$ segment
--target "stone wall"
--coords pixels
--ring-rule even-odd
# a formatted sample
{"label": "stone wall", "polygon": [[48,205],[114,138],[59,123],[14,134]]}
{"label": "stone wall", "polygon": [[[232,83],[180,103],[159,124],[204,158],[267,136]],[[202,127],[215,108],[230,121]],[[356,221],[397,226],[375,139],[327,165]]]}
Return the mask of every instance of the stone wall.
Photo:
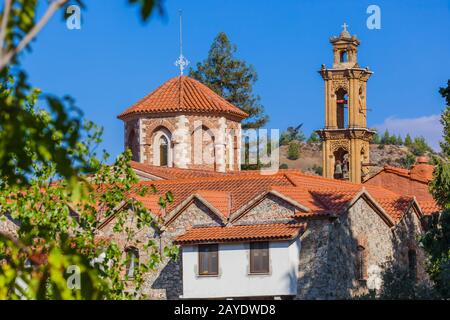
{"label": "stone wall", "polygon": [[238,220],[234,221],[234,224],[246,224],[258,222],[267,222],[281,220],[292,219],[295,212],[299,208],[297,208],[286,201],[272,194],[268,194],[264,199],[239,218]]}
{"label": "stone wall", "polygon": [[[347,212],[332,218],[310,218],[296,219],[300,222],[307,222],[307,230],[301,237],[301,247],[298,271],[298,293],[295,299],[346,299],[366,293],[368,288],[379,289],[384,264],[392,258],[403,264],[407,264],[407,252],[413,246],[417,249],[418,277],[422,279],[425,273],[422,265],[424,256],[417,246],[417,235],[420,231],[420,223],[413,209],[392,229],[367,202],[366,198],[360,197]],[[157,269],[146,275],[141,294],[150,299],[178,299],[182,292],[182,269],[181,259],[174,261],[164,260]],[[162,248],[194,225],[223,225],[222,220],[196,199],[172,221],[167,223],[160,239]],[[233,224],[259,223],[292,220],[296,207],[273,195],[268,195]],[[363,245],[366,249],[364,257],[367,271],[363,279],[358,278],[357,245]],[[148,241],[149,237],[154,237],[154,230],[145,230],[136,240],[136,247]],[[113,223],[101,231],[106,235]],[[116,235],[116,241],[125,241]],[[142,255],[141,261],[146,258]]]}
{"label": "stone wall", "polygon": [[[180,115],[173,114],[162,117],[150,117],[132,118],[126,122],[125,129],[125,135],[126,147],[129,147],[127,139],[133,127],[141,135],[137,146],[132,145],[131,148],[134,154],[142,153],[141,162],[153,165],[154,153],[153,147],[154,137],[157,131],[161,128],[165,128],[171,135],[171,146],[174,162],[174,166],[182,168],[200,169],[204,170],[231,171],[236,171],[240,170],[240,123],[232,119],[218,116],[210,116],[190,114]],[[193,134],[195,129],[199,124],[203,125],[206,129],[210,129],[214,137],[213,145],[215,160],[210,163],[204,162],[200,164],[194,163],[193,154]],[[237,135],[236,139],[229,135]],[[141,126],[138,125],[140,120]]]}
{"label": "stone wall", "polygon": [[[368,287],[373,288],[380,285],[379,281],[382,265],[392,256],[392,232],[390,228],[381,218],[367,203],[364,199],[360,198],[348,211],[337,218],[331,219],[309,219],[307,230],[302,237],[302,250],[300,256],[298,287],[298,299],[347,299],[367,292]],[[356,252],[358,244],[365,246],[366,280],[359,279],[357,272],[358,264]]]}
{"label": "stone wall", "polygon": [[430,280],[426,272],[425,267],[426,255],[419,242],[419,238],[423,231],[421,223],[417,215],[415,207],[411,207],[405,215],[393,229],[393,259],[397,265],[401,266],[403,269],[408,270],[410,262],[408,256],[408,250],[414,250],[416,254],[416,261],[417,281],[420,283],[424,283],[429,284]]}

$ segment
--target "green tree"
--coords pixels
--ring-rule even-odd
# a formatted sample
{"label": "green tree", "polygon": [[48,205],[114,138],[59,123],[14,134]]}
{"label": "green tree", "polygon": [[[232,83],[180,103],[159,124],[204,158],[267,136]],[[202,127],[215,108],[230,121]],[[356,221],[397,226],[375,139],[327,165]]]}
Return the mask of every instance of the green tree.
{"label": "green tree", "polygon": [[[136,184],[137,178],[129,165],[130,152],[120,155],[113,166],[107,166],[98,159],[92,147],[100,142],[101,132],[94,124],[84,121],[81,113],[70,97],[59,98],[49,94],[42,94],[27,81],[27,75],[20,63],[20,57],[56,12],[64,10],[69,0],[53,0],[43,5],[44,13],[39,17],[37,13],[38,1],[5,0],[0,17],[0,206],[0,219],[12,221],[18,225],[15,234],[0,233],[0,299],[112,299],[133,297],[133,293],[126,293],[122,273],[126,260],[115,241],[97,242],[94,236],[97,230],[99,214],[105,217],[115,214],[114,231],[133,239],[133,230],[129,230],[126,222],[127,212],[114,210],[120,204],[132,207],[137,221],[137,230],[151,226],[157,228],[158,223],[144,206],[131,195],[143,195],[149,191]],[[142,273],[156,266],[162,257],[151,237],[144,247],[149,259],[135,270],[134,285],[137,290],[142,283]],[[163,14],[162,0],[127,0],[131,4],[140,6],[142,20],[147,21],[155,9]],[[68,284],[68,266],[77,266],[80,272],[81,290],[71,290]],[[97,257],[101,246],[105,255],[104,261],[91,265],[93,259]],[[174,257],[177,249],[168,245],[163,255]],[[172,199],[169,193],[159,201],[161,206]],[[37,108],[35,104],[39,99],[47,108]],[[74,0],[69,3],[84,6],[84,1]],[[35,261],[35,256],[45,257],[45,261]]]}
{"label": "green tree", "polygon": [[[138,185],[138,179],[130,165],[131,154],[129,150],[118,157],[113,166],[102,164],[93,151],[100,141],[100,131],[91,123],[86,121],[83,125],[83,132],[87,138],[78,144],[74,152],[86,161],[95,164],[95,173],[82,179],[77,188],[68,188],[68,179],[59,179],[54,164],[38,161],[33,163],[35,173],[27,186],[16,186],[2,183],[0,190],[0,218],[4,221],[18,221],[16,230],[13,234],[0,232],[0,256],[3,262],[0,266],[0,299],[16,299],[24,297],[28,299],[116,299],[139,298],[140,288],[143,282],[143,274],[155,268],[164,256],[172,258],[176,258],[176,248],[168,245],[162,253],[156,241],[151,237],[142,246],[141,256],[149,257],[136,268],[132,279],[122,275],[130,257],[125,256],[118,243],[113,239],[103,240],[95,237],[100,222],[99,217],[107,218],[114,215],[112,232],[138,245],[135,235],[143,231],[158,228],[159,223],[150,212],[136,199],[156,190]],[[70,266],[76,266],[80,273],[80,290],[72,289],[68,284],[71,275]],[[172,194],[168,193],[158,201],[162,207],[172,200]],[[128,222],[130,211],[117,208],[132,208],[136,223],[132,225]],[[135,290],[126,292],[123,280],[129,280],[133,285]],[[35,255],[46,257],[45,263],[33,263]],[[101,254],[105,255],[103,260],[94,265],[90,265]],[[17,287],[18,280],[27,286]],[[32,267],[26,262],[32,262]]]}
{"label": "green tree", "polygon": [[405,138],[404,143],[405,146],[410,147],[412,144],[412,139],[410,135],[408,134],[410,133],[408,133]]}
{"label": "green tree", "polygon": [[315,131],[313,131],[307,141],[307,142],[311,144],[312,143],[319,143],[320,141],[320,139],[318,135]]}
{"label": "green tree", "polygon": [[409,169],[414,165],[416,161],[416,157],[413,154],[409,153],[407,155],[401,158],[399,162],[400,162],[401,167]]}
{"label": "green tree", "polygon": [[390,135],[387,129],[386,129],[381,139],[381,144],[385,144],[386,145],[390,144]]}
{"label": "green tree", "polygon": [[243,123],[242,128],[259,128],[265,125],[268,120],[268,116],[264,114],[264,107],[261,105],[259,96],[253,93],[253,87],[258,78],[255,70],[252,65],[248,65],[245,61],[237,59],[234,55],[237,49],[237,47],[231,43],[228,37],[224,32],[220,32],[214,40],[209,51],[208,57],[202,62],[197,64],[195,69],[191,69],[189,75],[203,83],[231,103],[249,114],[249,116]]}
{"label": "green tree", "polygon": [[281,165],[280,163],[279,169],[288,169],[288,165],[284,163],[282,163]]}
{"label": "green tree", "polygon": [[416,156],[421,156],[425,154],[426,152],[431,150],[431,149],[426,142],[425,138],[421,136],[419,137],[414,138],[412,145],[410,147],[412,153]]}
{"label": "green tree", "polygon": [[399,134],[396,139],[396,144],[400,146],[404,144],[402,143],[404,143],[402,138]]}
{"label": "green tree", "polygon": [[288,154],[288,159],[292,160],[296,160],[299,158],[300,152],[299,143],[296,141],[292,141],[289,143]]}
{"label": "green tree", "polygon": [[381,139],[379,135],[377,134],[379,133],[375,133],[372,138],[371,143],[374,144],[379,144],[381,143]]}
{"label": "green tree", "polygon": [[440,88],[439,93],[445,98],[447,106],[446,107],[441,117],[441,122],[443,126],[443,140],[440,144],[443,153],[447,155],[450,155],[450,107],[449,109],[450,103],[450,80],[448,80],[447,85],[447,87],[444,87]]}
{"label": "green tree", "polygon": [[430,188],[434,198],[442,209],[442,212],[434,214],[426,218],[427,231],[421,240],[425,250],[428,254],[427,271],[434,284],[437,291],[446,299],[450,299],[450,150],[449,146],[450,138],[450,79],[446,88],[440,88],[439,92],[445,99],[447,104],[441,117],[441,121],[443,125],[443,140],[441,143],[443,157],[434,157],[433,160],[436,166],[433,175],[433,180]]}

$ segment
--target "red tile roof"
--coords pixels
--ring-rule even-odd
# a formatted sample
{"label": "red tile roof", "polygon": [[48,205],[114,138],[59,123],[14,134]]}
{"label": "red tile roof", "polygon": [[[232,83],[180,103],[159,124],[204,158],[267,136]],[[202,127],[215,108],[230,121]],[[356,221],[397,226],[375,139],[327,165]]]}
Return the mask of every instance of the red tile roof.
{"label": "red tile roof", "polygon": [[229,217],[231,208],[231,196],[230,192],[217,191],[209,190],[198,190],[195,194],[200,197],[204,199],[221,213],[225,217]]}
{"label": "red tile roof", "polygon": [[172,180],[146,181],[140,182],[140,185],[154,185],[161,196],[170,190],[173,195],[175,201],[167,206],[167,212],[171,211],[189,197],[194,194],[199,190],[218,191],[230,194],[231,202],[230,212],[232,213],[239,209],[256,197],[256,196],[268,191],[273,186],[293,186],[292,182],[283,174],[277,174],[269,176],[260,175],[259,173],[238,175],[227,175],[215,177]]}
{"label": "red tile roof", "polygon": [[382,170],[379,171],[368,179],[367,178],[366,182],[378,175],[382,173],[390,173],[407,178],[413,180],[428,184],[433,178],[434,166],[427,164],[420,163],[420,164],[415,165],[410,169],[401,168],[385,165]]}
{"label": "red tile roof", "polygon": [[187,76],[177,76],[164,83],[158,88],[145,97],[134,104],[118,116],[121,120],[128,115],[139,113],[154,113],[193,112],[197,113],[200,112],[209,113],[228,114],[241,119],[247,118],[248,114],[230,103],[203,84]]}
{"label": "red tile roof", "polygon": [[304,231],[306,227],[306,224],[255,224],[253,225],[238,225],[219,227],[194,227],[175,239],[175,244],[183,244],[205,242],[221,242],[244,241],[278,240],[289,240],[295,238],[299,233]]}
{"label": "red tile roof", "polygon": [[242,174],[232,174],[222,176],[161,181],[152,181],[140,182],[145,185],[154,185],[158,191],[158,195],[162,195],[169,191],[173,192],[174,202],[167,207],[167,214],[173,210],[189,197],[195,194],[199,194],[214,207],[225,217],[238,211],[265,193],[275,191],[291,199],[309,210],[299,210],[295,215],[305,217],[309,216],[334,215],[344,212],[356,195],[365,188],[369,194],[393,220],[397,220],[402,210],[407,208],[406,204],[413,201],[413,197],[404,197],[378,186],[356,184],[348,182],[307,175],[299,172],[290,171],[286,172],[281,171],[273,175],[261,175],[257,172]]}
{"label": "red tile roof", "polygon": [[429,201],[425,200],[418,200],[419,205],[423,212],[423,213],[428,215],[441,211],[441,209],[434,200]]}
{"label": "red tile roof", "polygon": [[130,163],[132,168],[136,170],[156,177],[165,180],[169,180],[189,178],[200,177],[212,177],[223,176],[227,174],[214,171],[203,170],[197,169],[184,169],[180,168],[168,167],[155,166],[147,164],[131,161]]}

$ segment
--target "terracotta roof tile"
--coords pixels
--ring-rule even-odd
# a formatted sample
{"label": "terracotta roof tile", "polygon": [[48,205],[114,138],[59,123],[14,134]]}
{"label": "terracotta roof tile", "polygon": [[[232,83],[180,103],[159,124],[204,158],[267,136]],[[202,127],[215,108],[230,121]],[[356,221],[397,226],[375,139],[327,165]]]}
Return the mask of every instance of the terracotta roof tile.
{"label": "terracotta roof tile", "polygon": [[[167,207],[167,214],[190,196],[197,193],[222,213],[226,217],[240,209],[265,192],[273,190],[283,194],[303,206],[309,208],[308,212],[297,212],[296,216],[312,216],[336,214],[342,213],[347,207],[352,199],[364,188],[394,221],[397,220],[399,216],[405,212],[408,204],[412,201],[413,197],[403,197],[381,187],[370,185],[363,185],[306,175],[298,172],[280,173],[272,175],[261,175],[257,172],[252,173],[223,175],[224,176],[172,180],[146,181],[140,185],[155,185],[158,195],[162,195],[169,191],[173,192],[174,202]],[[143,203],[151,207],[150,202],[157,199],[147,200]],[[434,209],[433,204],[427,204],[426,208]]]}
{"label": "terracotta roof tile", "polygon": [[187,76],[178,76],[171,79],[124,111],[124,112],[117,117],[121,119],[130,114],[143,113],[186,112],[200,112],[226,114],[232,115],[241,119],[245,118],[249,115],[230,103],[203,84]]}
{"label": "terracotta roof tile", "polygon": [[168,213],[189,197],[194,194],[199,190],[218,191],[230,194],[231,202],[230,212],[232,213],[239,209],[243,206],[248,203],[258,195],[269,190],[271,186],[277,185],[292,186],[292,183],[282,174],[278,174],[270,176],[265,176],[257,174],[249,175],[226,175],[217,177],[184,179],[174,180],[144,181],[140,182],[140,185],[155,185],[158,195],[163,195],[170,190],[173,195],[175,201],[166,208]]}
{"label": "terracotta roof tile", "polygon": [[398,222],[412,203],[413,199],[412,197],[400,197],[391,197],[377,198],[376,200],[389,215],[395,222]]}
{"label": "terracotta roof tile", "polygon": [[204,199],[220,212],[224,217],[229,217],[230,213],[231,205],[231,193],[229,192],[218,191],[208,190],[199,190],[195,192],[198,196]]}
{"label": "terracotta roof tile", "polygon": [[221,242],[270,240],[288,240],[292,239],[305,230],[307,224],[254,224],[252,225],[238,225],[219,227],[195,227],[189,230],[184,234],[175,238],[175,243],[179,244],[183,244],[205,242]]}
{"label": "terracotta roof tile", "polygon": [[428,215],[441,211],[441,209],[438,205],[434,200],[418,200],[419,205],[421,208],[424,214]]}
{"label": "terracotta roof tile", "polygon": [[130,163],[132,168],[134,169],[165,180],[170,180],[187,178],[202,177],[212,177],[223,176],[227,174],[214,171],[203,170],[197,169],[184,169],[180,168],[168,167],[155,166],[147,164],[131,161]]}
{"label": "terracotta roof tile", "polygon": [[432,180],[433,176],[434,166],[427,164],[422,163],[413,166],[410,170],[404,168],[400,168],[387,165],[384,166],[382,170],[379,171],[368,179],[367,181],[371,179],[379,174],[384,172],[387,173],[392,173],[406,178],[424,183],[428,183]]}

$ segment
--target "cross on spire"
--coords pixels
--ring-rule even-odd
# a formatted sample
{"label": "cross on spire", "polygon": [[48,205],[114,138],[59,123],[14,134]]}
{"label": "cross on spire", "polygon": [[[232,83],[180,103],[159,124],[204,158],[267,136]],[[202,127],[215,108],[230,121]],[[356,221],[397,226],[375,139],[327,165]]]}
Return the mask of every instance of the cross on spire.
{"label": "cross on spire", "polygon": [[348,25],[344,22],[343,26],[342,24],[343,30],[345,32],[349,31],[347,29]]}
{"label": "cross on spire", "polygon": [[182,12],[183,11],[179,10],[180,22],[180,55],[176,61],[175,62],[175,66],[179,67],[180,71],[180,75],[183,75],[183,72],[185,68],[189,65],[189,61],[183,56],[182,49]]}

